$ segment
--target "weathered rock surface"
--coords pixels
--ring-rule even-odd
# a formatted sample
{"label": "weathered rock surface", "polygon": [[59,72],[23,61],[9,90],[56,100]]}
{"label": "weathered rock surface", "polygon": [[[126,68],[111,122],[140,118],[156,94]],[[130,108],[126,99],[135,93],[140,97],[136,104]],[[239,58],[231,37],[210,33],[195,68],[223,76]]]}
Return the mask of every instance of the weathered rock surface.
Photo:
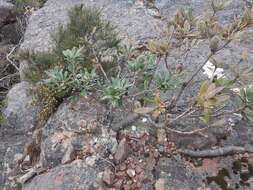
{"label": "weathered rock surface", "polygon": [[31,138],[32,134],[30,133],[23,132],[17,133],[13,128],[9,129],[8,126],[0,126],[0,172],[1,170],[0,177],[0,189],[13,190],[20,189],[20,186],[7,178],[17,174],[11,172],[14,170],[12,169],[16,167],[17,162],[17,158],[21,156],[23,152],[24,146],[27,142],[27,139]]}
{"label": "weathered rock surface", "polygon": [[7,0],[1,0],[0,3],[0,30],[1,28],[1,27],[10,22],[12,22],[13,19],[15,19],[15,14],[13,13],[13,9],[14,7],[12,3],[11,3]]}
{"label": "weathered rock surface", "polygon": [[[7,179],[12,169],[16,167],[17,161],[17,156],[23,154],[24,146],[32,135],[33,130],[36,125],[36,121],[38,110],[36,106],[32,105],[33,101],[33,97],[30,91],[32,86],[26,82],[21,82],[13,87],[9,92],[6,100],[7,104],[3,112],[5,119],[4,123],[0,125],[0,140],[1,148],[0,146],[1,166],[2,170],[0,180],[1,178],[0,188],[13,189],[17,188],[15,184],[8,180]],[[16,175],[15,174],[10,175]]]}
{"label": "weathered rock surface", "polygon": [[30,17],[29,22],[30,23],[27,29],[24,42],[21,47],[22,50],[46,51],[50,49],[55,45],[52,39],[52,34],[56,32],[56,30],[60,24],[65,25],[68,20],[68,12],[70,8],[78,4],[82,4],[93,7],[102,8],[102,12],[104,19],[109,20],[117,27],[123,37],[128,37],[132,39],[137,39],[139,40],[148,38],[157,37],[159,33],[159,23],[161,23],[159,20],[155,19],[146,13],[144,9],[138,9],[134,8],[132,4],[128,1],[106,0],[89,1],[79,0],[65,0],[61,1],[49,0],[45,3],[44,7],[37,11]]}
{"label": "weathered rock surface", "polygon": [[160,159],[157,165],[156,170],[159,171],[157,175],[164,179],[164,184],[165,188],[163,188],[169,190],[180,189],[189,190],[193,189],[197,189],[202,186],[200,185],[202,184],[201,177],[198,173],[194,172],[191,168],[186,166],[180,159],[171,159],[163,158],[165,159]]}
{"label": "weathered rock surface", "polygon": [[[54,189],[58,190],[97,189],[102,183],[104,169],[113,166],[113,155],[117,157],[117,143],[116,136],[107,126],[107,109],[94,98],[78,97],[78,100],[65,100],[47,122],[43,129],[43,138],[41,146],[40,162],[45,169],[50,169],[44,174],[40,174],[23,185],[23,190],[37,190]],[[48,0],[44,7],[34,12],[30,19],[21,50],[38,51],[48,51],[54,47],[52,36],[57,30],[59,24],[66,24],[68,20],[68,10],[75,5],[80,4],[102,8],[103,18],[109,20],[119,29],[121,37],[139,40],[160,37],[162,24],[166,26],[164,22],[149,15],[147,10],[143,7],[137,7],[129,1],[117,0],[60,0]],[[203,186],[205,178],[203,170],[199,171],[181,158],[176,157],[170,158],[161,158],[158,152],[152,152],[152,148],[147,150],[143,149],[139,152],[131,149],[128,158],[125,149],[129,149],[126,141],[121,151],[121,142],[118,150],[120,155],[118,160],[122,162],[115,178],[113,173],[108,172],[104,179],[107,184],[126,188],[131,185],[134,187],[135,180],[144,184],[136,184],[135,188],[144,190],[156,188],[161,189],[205,189]],[[7,122],[11,129],[25,131],[35,126],[38,110],[31,104],[33,97],[29,90],[31,86],[28,82],[22,82],[14,87],[9,93],[7,99],[7,106],[4,112]],[[252,129],[245,128],[232,130],[224,136],[217,135],[217,131],[208,132],[208,138],[196,135],[191,137],[168,136],[166,140],[174,141],[181,148],[205,149],[228,144],[233,144],[242,146],[246,143],[252,143]],[[171,56],[167,59],[169,64],[182,64],[187,73],[191,73],[197,69],[209,52],[209,41],[204,41],[190,51],[188,57],[182,56],[177,57]],[[9,167],[2,167],[5,171],[12,167],[15,155],[22,152],[22,147],[27,137],[23,135],[17,137],[10,133],[2,139],[0,151],[0,159],[4,160],[3,164]],[[209,6],[208,1],[200,0],[159,0],[157,5],[162,15],[169,18],[173,16],[177,9],[191,6],[197,14],[207,10]],[[218,56],[225,58],[225,64],[239,61],[241,52],[245,48],[251,51],[253,46],[250,39],[253,29],[249,28],[243,36],[242,41],[232,43],[227,50],[221,52]],[[234,14],[238,15],[242,14],[243,3],[237,0],[233,0],[229,7],[219,13],[222,19],[219,21],[225,24],[234,18]],[[207,160],[208,165],[216,164],[210,175],[215,176],[219,170],[220,162],[214,162]],[[11,135],[13,142],[6,153],[2,147]],[[197,84],[185,97],[192,97],[196,92]],[[178,129],[184,129],[185,124],[189,126],[190,131],[192,123],[185,123],[181,128],[177,125]],[[135,144],[140,141],[143,134],[139,134],[134,139],[138,139]],[[5,185],[6,190],[15,189],[9,185]],[[139,133],[139,130],[131,130],[130,134]],[[0,185],[6,180],[0,176]],[[127,184],[123,183],[122,176],[126,177]],[[253,61],[253,55],[249,52],[249,59]],[[161,153],[167,147],[161,147]],[[204,75],[200,75],[199,79],[203,79]],[[216,184],[218,190],[221,186]],[[162,139],[161,144],[166,142]],[[131,155],[136,156],[131,159]]]}
{"label": "weathered rock surface", "polygon": [[106,127],[106,121],[103,119],[106,118],[106,109],[96,100],[92,98],[87,98],[83,97],[76,101],[72,101],[64,103],[59,107],[56,113],[52,116],[44,127],[43,132],[43,137],[44,139],[41,148],[42,151],[41,156],[41,160],[43,167],[47,167],[51,168],[61,164],[65,159],[67,157],[72,157],[68,154],[72,154],[72,156],[76,157],[78,153],[86,150],[88,154],[93,154],[98,155],[102,157],[115,153],[117,146],[117,142],[116,137],[109,133],[111,132]]}
{"label": "weathered rock surface", "polygon": [[102,182],[102,175],[103,169],[108,164],[98,161],[91,166],[87,165],[84,161],[78,160],[72,163],[62,166],[57,167],[51,170],[46,173],[36,177],[29,183],[25,184],[21,190],[52,190],[85,190],[98,189]]}
{"label": "weathered rock surface", "polygon": [[39,109],[34,104],[34,98],[31,92],[31,88],[32,86],[27,82],[21,82],[13,87],[8,93],[6,101],[7,101],[7,106],[3,112],[4,115],[9,126],[16,130],[28,130],[36,126],[37,116]]}

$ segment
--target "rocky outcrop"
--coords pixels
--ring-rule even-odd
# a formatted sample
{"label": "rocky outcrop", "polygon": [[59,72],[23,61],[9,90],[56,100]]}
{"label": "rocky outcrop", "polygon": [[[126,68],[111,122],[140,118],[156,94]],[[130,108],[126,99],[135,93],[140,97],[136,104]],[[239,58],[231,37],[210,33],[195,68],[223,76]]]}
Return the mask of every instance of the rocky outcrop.
{"label": "rocky outcrop", "polygon": [[1,0],[0,3],[0,29],[5,25],[14,21],[15,19],[15,15],[13,10],[14,6],[13,4],[6,0]]}
{"label": "rocky outcrop", "polygon": [[6,99],[7,103],[7,105],[3,113],[6,119],[7,123],[8,126],[14,128],[12,129],[20,131],[23,130],[28,130],[34,128],[37,120],[37,115],[39,111],[39,108],[35,106],[34,98],[31,92],[32,90],[32,85],[27,82],[21,82],[13,87],[9,92]]}
{"label": "rocky outcrop", "polygon": [[78,160],[72,163],[62,166],[57,167],[51,170],[46,173],[34,178],[31,183],[25,184],[22,189],[25,190],[43,190],[47,189],[58,190],[71,190],[69,189],[78,190],[78,189],[82,190],[99,189],[101,186],[102,180],[102,172],[105,167],[110,164],[104,162],[100,160],[95,160],[95,162],[91,164],[84,162],[86,161]]}
{"label": "rocky outcrop", "polygon": [[[224,136],[217,137],[216,132],[210,132],[207,137],[198,135],[190,137],[172,135],[162,138],[158,146],[155,142],[151,132],[145,127],[138,129],[139,125],[128,128],[119,134],[115,134],[108,126],[110,122],[107,108],[93,97],[76,97],[76,99],[66,99],[49,119],[42,129],[43,133],[42,139],[39,165],[45,169],[45,173],[40,174],[23,184],[22,190],[45,189],[67,190],[84,189],[106,189],[107,187],[141,189],[145,190],[150,189],[202,189],[204,177],[202,171],[198,171],[189,161],[186,165],[184,158],[173,156],[173,151],[168,141],[173,142],[180,148],[204,149],[219,145],[233,144],[242,145],[247,142],[252,143],[252,129],[246,128],[241,131],[232,129]],[[54,46],[53,36],[60,24],[65,25],[68,21],[68,10],[75,5],[82,4],[93,7],[101,8],[104,19],[109,20],[118,28],[123,39],[131,39],[141,41],[151,38],[156,38],[162,36],[162,27],[166,26],[165,20],[154,18],[146,8],[134,4],[129,1],[117,0],[60,0],[48,0],[44,7],[34,12],[30,18],[28,27],[21,47],[21,51],[50,51]],[[4,112],[8,126],[11,130],[25,133],[35,127],[39,109],[32,104],[33,96],[30,90],[31,84],[24,81],[12,88],[7,97],[7,106]],[[207,41],[203,41],[189,51],[190,56],[168,57],[168,65],[181,64],[189,74],[193,72],[205,58],[209,50]],[[163,17],[172,17],[178,8],[191,6],[197,12],[207,10],[209,5],[207,1],[198,0],[184,1],[159,0],[157,5]],[[224,57],[227,65],[240,59],[241,52],[245,48],[251,51],[252,45],[249,39],[253,31],[251,27],[245,33],[242,41],[232,43],[226,51],[222,51],[218,56]],[[25,138],[31,137],[15,134],[21,144],[15,146],[15,138],[7,152],[3,153],[4,165],[9,166],[3,169],[8,172],[14,165],[17,154],[22,153],[22,147],[25,143]],[[226,10],[219,12],[223,16],[221,22],[225,24],[233,18],[234,13],[241,14],[243,5],[239,1],[234,0]],[[197,92],[195,87],[186,95],[191,97]],[[22,70],[20,74],[24,75],[26,62],[21,64]],[[15,189],[7,183],[6,190]],[[122,115],[115,119],[121,120],[126,116]],[[238,142],[239,137],[247,140]],[[5,135],[5,139],[15,135]],[[193,124],[189,121],[189,130]],[[248,59],[253,59],[251,52]],[[133,135],[132,139],[124,137]],[[0,182],[6,181],[0,177]],[[204,75],[201,75],[199,79],[203,79]]]}
{"label": "rocky outcrop", "polygon": [[83,4],[87,6],[94,7],[101,9],[104,17],[104,19],[111,21],[117,28],[119,30],[122,37],[128,37],[132,39],[139,40],[149,38],[157,37],[159,34],[158,30],[160,26],[161,22],[153,17],[146,13],[144,9],[137,9],[133,7],[132,3],[127,1],[107,0],[88,1],[78,0],[63,0],[61,1],[49,0],[45,3],[44,7],[37,11],[31,16],[29,20],[29,24],[26,32],[24,42],[21,47],[21,50],[46,51],[52,48],[54,44],[52,36],[56,31],[59,25],[60,24],[65,25],[68,21],[68,11],[74,6],[79,4]]}
{"label": "rocky outcrop", "polygon": [[117,147],[117,142],[115,134],[106,127],[106,110],[104,106],[96,100],[92,98],[87,98],[83,97],[76,101],[70,101],[62,104],[57,111],[49,120],[43,129],[43,142],[41,146],[41,163],[43,167],[50,168],[69,162],[77,158],[79,154],[90,154],[98,157],[102,157],[114,154]]}

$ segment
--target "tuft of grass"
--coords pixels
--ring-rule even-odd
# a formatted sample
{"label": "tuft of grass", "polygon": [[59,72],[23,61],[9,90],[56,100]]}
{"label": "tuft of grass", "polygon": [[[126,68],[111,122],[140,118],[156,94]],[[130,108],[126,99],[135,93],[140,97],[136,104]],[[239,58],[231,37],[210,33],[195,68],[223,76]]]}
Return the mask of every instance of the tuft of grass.
{"label": "tuft of grass", "polygon": [[45,0],[15,0],[14,3],[14,4],[16,7],[17,12],[23,14],[21,13],[25,13],[28,9],[32,9],[33,8],[37,9],[43,6],[43,4],[47,1]]}
{"label": "tuft of grass", "polygon": [[54,36],[56,47],[54,50],[54,53],[61,57],[63,51],[67,49],[71,49],[74,47],[83,47],[82,50],[83,63],[85,67],[89,67],[97,58],[99,62],[103,55],[109,50],[114,48],[118,48],[119,43],[120,41],[117,36],[115,29],[109,22],[102,20],[100,10],[88,8],[83,6],[75,6],[69,13],[69,17],[70,21],[66,27],[60,26],[58,33]]}
{"label": "tuft of grass", "polygon": [[45,74],[44,71],[48,70],[54,67],[58,64],[59,59],[54,53],[50,52],[39,52],[35,53],[26,51],[28,52],[20,52],[18,56],[19,61],[20,60],[24,60],[28,61],[29,65],[29,67],[27,71],[25,73],[26,78],[31,82],[35,83],[41,80]]}
{"label": "tuft of grass", "polygon": [[82,5],[80,6],[76,6],[70,10],[69,15],[69,23],[65,26],[60,26],[58,31],[53,37],[55,44],[55,48],[50,52],[21,52],[19,57],[21,59],[29,61],[29,68],[26,76],[28,80],[33,82],[37,82],[41,80],[45,75],[45,71],[53,68],[57,66],[66,67],[66,63],[64,60],[64,56],[63,52],[74,47],[81,48],[82,67],[91,70],[96,63],[102,64],[105,69],[108,70],[115,66],[116,59],[110,60],[110,63],[103,61],[103,58],[109,54],[113,54],[119,47],[120,40],[117,36],[115,29],[109,22],[105,21],[101,18],[101,13],[99,9],[85,7]]}

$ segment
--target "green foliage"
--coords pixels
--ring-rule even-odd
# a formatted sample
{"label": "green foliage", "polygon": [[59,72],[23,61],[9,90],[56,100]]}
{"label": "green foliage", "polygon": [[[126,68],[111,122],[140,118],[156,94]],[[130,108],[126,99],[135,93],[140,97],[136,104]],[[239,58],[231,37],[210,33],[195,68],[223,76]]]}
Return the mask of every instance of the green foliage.
{"label": "green foliage", "polygon": [[25,13],[25,11],[28,11],[26,10],[33,8],[37,8],[35,9],[42,7],[42,5],[47,1],[45,0],[15,0],[14,3],[18,12],[21,13]]}
{"label": "green foliage", "polygon": [[61,101],[60,100],[58,97],[59,97],[57,90],[53,90],[49,88],[45,85],[38,85],[36,89],[36,98],[40,101],[36,101],[36,104],[39,104],[42,108],[42,109],[39,114],[39,121],[41,121],[42,122],[47,120],[50,116],[57,108]]}
{"label": "green foliage", "polygon": [[[238,67],[232,68],[231,78],[213,78],[202,83],[198,93],[179,109],[176,107],[182,95],[202,69],[197,69],[189,79],[189,81],[181,82],[183,67],[167,68],[167,71],[155,72],[161,60],[173,55],[175,47],[180,51],[193,47],[199,39],[219,39],[212,49],[209,61],[214,63],[216,69],[220,67],[217,61],[210,58],[217,53],[224,39],[230,41],[236,32],[240,31],[253,21],[253,15],[246,11],[243,17],[230,25],[221,26],[214,17],[195,17],[191,9],[178,11],[170,25],[173,30],[170,37],[163,40],[159,39],[151,40],[140,46],[129,44],[121,45],[114,28],[111,24],[101,19],[101,14],[99,10],[76,5],[69,13],[69,23],[64,27],[60,27],[58,32],[54,37],[56,46],[51,52],[23,54],[24,58],[30,63],[30,69],[28,75],[32,81],[38,82],[37,95],[43,109],[40,115],[41,120],[47,120],[64,98],[72,96],[73,94],[92,95],[97,91],[96,96],[115,107],[122,106],[129,106],[128,102],[132,101],[137,104],[130,108],[140,114],[151,114],[152,118],[158,121],[162,118],[170,123],[184,117],[191,117],[191,114],[199,114],[198,119],[208,126],[215,115],[223,115],[223,109],[231,99],[231,95],[240,96],[241,100],[240,104],[245,109],[239,110],[247,118],[253,121],[253,90],[241,90],[240,94],[235,94],[232,90],[242,84],[242,89],[252,84],[253,76],[251,68]],[[161,96],[162,92],[169,92],[175,96],[169,99]],[[213,7],[215,12],[220,10],[221,4],[215,3]],[[243,61],[248,60],[244,52]],[[176,37],[175,42],[170,41],[172,37]],[[186,52],[178,54],[188,56]],[[180,47],[187,43],[186,48]],[[207,60],[202,66],[206,64]]]}
{"label": "green foliage", "polygon": [[98,82],[102,78],[101,73],[97,71],[98,68],[111,70],[115,61],[113,53],[118,51],[120,41],[118,38],[113,26],[109,22],[103,21],[99,10],[82,6],[76,6],[69,13],[70,20],[66,27],[60,27],[58,32],[54,37],[56,45],[52,51],[40,53],[31,53],[23,52],[19,57],[28,61],[30,65],[26,76],[31,81],[36,83],[39,82],[38,91],[38,97],[44,105],[40,118],[46,120],[49,115],[54,111],[58,104],[60,102],[66,97],[71,96],[71,93],[78,92],[85,96]]}
{"label": "green foliage", "polygon": [[56,67],[50,70],[46,71],[48,78],[44,80],[44,81],[50,89],[58,89],[60,91],[67,93],[68,90],[69,92],[69,87],[68,83],[72,82],[71,81],[68,71],[64,71],[62,68]]}
{"label": "green foliage", "polygon": [[64,98],[70,96],[72,92],[79,92],[83,95],[86,95],[88,91],[92,89],[92,88],[96,83],[95,81],[97,77],[95,69],[90,70],[90,71],[86,68],[81,67],[82,57],[81,59],[80,49],[74,48],[70,50],[63,51],[64,57],[66,64],[66,68],[59,67],[55,67],[49,70],[45,71],[46,75],[45,79],[43,80],[44,84],[39,86],[37,93],[39,98],[43,104],[43,108],[40,114],[40,119],[45,120],[48,118],[62,100]]}
{"label": "green foliage", "polygon": [[[66,67],[69,63],[73,67],[73,63],[77,61],[72,59],[77,56],[79,65],[90,70],[97,64],[102,64],[104,68],[111,69],[114,65],[113,63],[103,62],[104,56],[112,53],[119,48],[119,40],[113,26],[108,22],[102,20],[100,13],[100,11],[94,8],[89,8],[81,6],[76,6],[71,10],[69,14],[70,20],[66,27],[61,26],[58,32],[54,36],[56,47],[50,52],[35,52],[37,53],[24,52],[20,55],[21,59],[25,59],[29,61],[29,70],[27,73],[26,77],[33,82],[37,82],[43,79],[46,70],[51,69],[57,66]],[[110,62],[117,62],[113,58]]]}
{"label": "green foliage", "polygon": [[21,52],[18,57],[20,61],[21,60],[25,60],[28,61],[29,65],[29,67],[25,74],[26,79],[27,79],[32,82],[35,83],[41,80],[44,76],[44,71],[48,70],[54,67],[60,63],[58,58],[54,53],[50,52],[36,52],[38,53],[31,52],[33,53],[27,52]]}
{"label": "green foliage", "polygon": [[103,91],[104,93],[103,100],[109,100],[112,105],[114,107],[122,105],[123,101],[122,103],[123,96],[127,93],[128,89],[128,88],[132,86],[129,82],[129,81],[125,79],[113,78],[108,83],[107,82]]}
{"label": "green foliage", "polygon": [[[77,49],[76,47],[73,47],[72,50],[70,50],[68,49],[62,52],[64,56],[64,60],[69,64],[72,65],[79,64],[83,61],[81,51],[83,49],[79,48],[81,49]],[[73,68],[72,69],[73,71]]]}
{"label": "green foliage", "polygon": [[119,52],[123,58],[125,62],[126,61],[130,60],[137,55],[135,54],[138,54],[138,51],[137,51],[135,46],[133,44],[129,43],[130,44],[124,44],[121,46],[120,47]]}
{"label": "green foliage", "polygon": [[163,91],[164,92],[168,91],[169,90],[174,90],[179,87],[181,83],[180,76],[181,75],[174,75],[168,72],[162,71],[164,72],[160,72],[156,77],[156,84],[159,90]]}
{"label": "green foliage", "polygon": [[248,119],[253,122],[253,88],[252,86],[250,87],[241,89],[240,91],[240,95],[242,102],[241,104],[244,105],[246,105],[246,109],[242,111],[242,114]]}
{"label": "green foliage", "polygon": [[102,56],[110,50],[112,50],[118,47],[120,41],[118,38],[113,26],[108,22],[102,20],[100,11],[94,8],[89,8],[81,6],[76,6],[70,11],[69,16],[70,21],[66,27],[60,27],[58,32],[56,36],[54,37],[56,45],[54,52],[61,57],[63,51],[75,47],[82,47],[80,54],[83,60],[82,62],[85,67],[91,66],[95,61],[100,61]]}
{"label": "green foliage", "polygon": [[129,68],[131,72],[136,73],[138,74],[136,78],[136,85],[140,90],[144,90],[148,88],[151,81],[152,81],[153,77],[155,71],[157,66],[156,63],[156,56],[153,54],[148,53],[146,54],[142,54],[137,57],[137,58],[129,60],[128,63],[128,68]]}

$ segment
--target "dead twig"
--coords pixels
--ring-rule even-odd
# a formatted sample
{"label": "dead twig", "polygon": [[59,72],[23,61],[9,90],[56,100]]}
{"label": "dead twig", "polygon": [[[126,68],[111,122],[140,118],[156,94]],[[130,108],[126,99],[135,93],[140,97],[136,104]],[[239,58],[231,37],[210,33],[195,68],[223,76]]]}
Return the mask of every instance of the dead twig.
{"label": "dead twig", "polygon": [[190,108],[186,110],[186,111],[179,115],[177,117],[170,120],[169,121],[170,124],[188,115],[190,115],[195,112],[197,111],[192,109],[194,108],[192,107],[190,107]]}
{"label": "dead twig", "polygon": [[23,40],[23,38],[21,38],[18,44],[14,46],[11,50],[6,56],[7,61],[19,72],[19,68],[18,67],[14,62],[14,61],[11,60],[10,56],[13,55],[13,54],[20,45]]}
{"label": "dead twig", "polygon": [[173,97],[171,102],[170,103],[167,107],[167,110],[170,110],[174,108],[177,104],[177,103],[181,97],[186,88],[188,87],[193,80],[198,74],[208,61],[211,57],[224,48],[232,41],[230,38],[229,40],[218,49],[217,49],[215,53],[210,53],[208,56],[203,62],[197,70],[195,71],[187,82],[184,82],[180,90],[177,95]]}

